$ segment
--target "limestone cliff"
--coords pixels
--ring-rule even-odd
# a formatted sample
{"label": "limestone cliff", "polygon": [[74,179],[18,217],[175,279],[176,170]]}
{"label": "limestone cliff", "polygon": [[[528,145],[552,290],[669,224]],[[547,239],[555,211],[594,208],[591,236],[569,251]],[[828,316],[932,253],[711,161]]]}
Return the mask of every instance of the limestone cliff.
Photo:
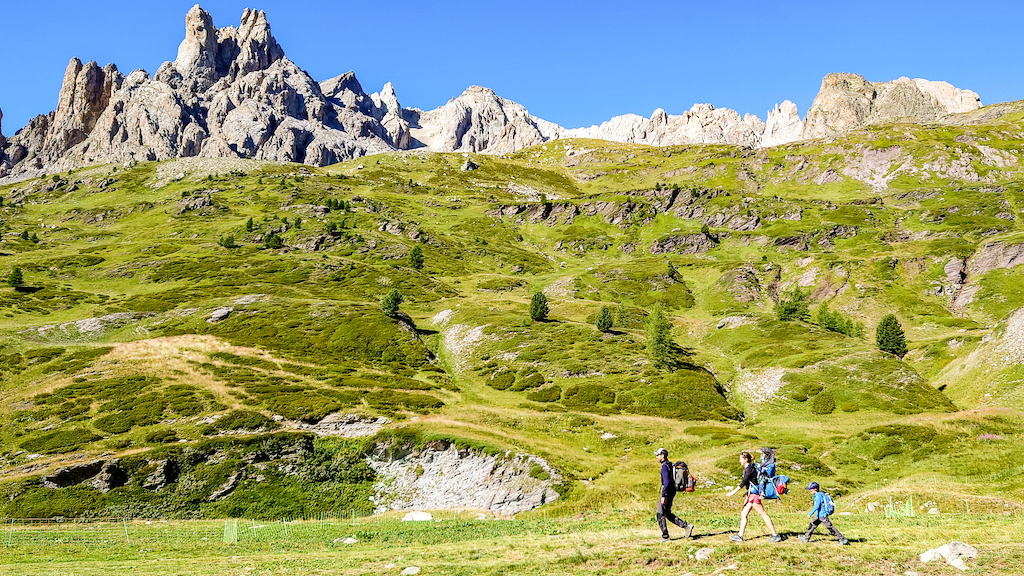
{"label": "limestone cliff", "polygon": [[929,122],[950,114],[968,112],[981,106],[980,97],[972,91],[958,89],[947,83],[916,79],[901,78],[887,83],[873,83],[856,74],[844,73],[834,73],[826,76],[804,122],[801,139],[810,139],[840,135],[867,125],[898,121]]}

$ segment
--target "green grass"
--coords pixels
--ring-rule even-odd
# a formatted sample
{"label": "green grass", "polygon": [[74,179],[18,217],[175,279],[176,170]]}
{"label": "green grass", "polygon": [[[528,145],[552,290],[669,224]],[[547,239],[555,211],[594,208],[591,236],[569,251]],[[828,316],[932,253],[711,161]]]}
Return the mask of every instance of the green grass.
{"label": "green grass", "polygon": [[[402,531],[409,554],[367,530],[365,549],[316,544],[327,563],[301,549],[260,549],[253,571],[381,572],[370,548],[450,572],[708,573],[733,561],[750,573],[890,570],[895,562],[925,574],[939,569],[906,564],[940,533],[944,518],[918,518],[921,539],[850,516],[865,541],[854,557],[815,554],[811,549],[735,546],[714,535],[715,567],[649,547],[651,451],[662,444],[686,460],[709,491],[681,508],[719,531],[732,526],[734,502],[722,498],[723,487],[735,481],[737,452],[771,444],[797,481],[824,480],[849,503],[882,498],[903,488],[929,500],[918,478],[984,476],[1007,469],[1022,446],[1019,428],[1024,375],[1005,348],[1014,336],[1008,320],[1023,305],[1019,267],[1002,268],[968,281],[979,290],[969,308],[952,309],[944,267],[953,258],[968,259],[989,242],[1024,242],[1017,168],[971,163],[984,182],[960,182],[928,165],[979,153],[959,135],[1017,155],[1020,112],[972,125],[874,127],[831,142],[804,142],[760,151],[713,145],[658,148],[584,140],[552,142],[502,157],[472,155],[480,169],[463,173],[461,154],[385,154],[307,171],[288,164],[157,181],[158,163],[91,168],[1,187],[0,273],[22,268],[28,289],[0,288],[0,481],[9,515],[289,516],[365,502],[371,482],[359,464],[363,441],[303,449],[300,475],[259,471],[261,444],[297,422],[311,425],[332,412],[391,419],[380,444],[447,439],[485,453],[523,452],[547,458],[567,479],[550,514],[585,517],[583,532],[535,535],[536,526],[501,533],[452,528],[450,541]],[[36,478],[70,462],[121,457],[133,481],[104,495],[84,486],[44,492]],[[777,322],[772,309],[777,297],[796,284],[811,292],[812,310],[823,304],[866,327],[865,338],[851,338],[806,322]],[[900,145],[909,166],[881,190],[851,175],[821,186],[813,180],[827,169],[840,174],[868,148]],[[668,313],[674,345],[673,370],[655,369],[646,355],[644,322],[656,303]],[[873,327],[887,313],[896,313],[907,332],[911,352],[901,361],[874,350]],[[702,234],[704,228],[718,243],[705,253],[650,254],[652,244],[667,237]],[[736,394],[738,379],[780,371],[780,389],[760,404]],[[180,463],[184,479],[157,494],[140,485],[164,457]],[[1007,502],[1022,496],[1020,483],[985,480],[968,490],[974,506],[993,489]],[[552,310],[547,322],[528,320],[528,299],[543,289]],[[214,209],[178,213],[178,201],[210,190]],[[990,516],[985,546],[994,549],[1010,541],[1000,517]],[[232,496],[210,503],[206,499],[240,469],[248,471]],[[394,287],[405,297],[397,317],[384,316],[379,298]],[[614,312],[611,332],[598,332],[593,320],[604,305]],[[1015,551],[1006,566],[984,565],[1007,574],[1020,567]],[[412,247],[423,250],[423,268],[409,268]],[[226,551],[210,571],[235,570]],[[85,559],[70,568],[86,574],[101,564]],[[263,247],[271,230],[282,237],[282,248]],[[233,308],[226,320],[210,322],[214,309]],[[40,236],[37,244],[17,237],[29,227]],[[778,508],[782,518],[799,520],[796,508]],[[164,555],[119,556],[125,564]],[[238,247],[218,244],[231,234]]]}

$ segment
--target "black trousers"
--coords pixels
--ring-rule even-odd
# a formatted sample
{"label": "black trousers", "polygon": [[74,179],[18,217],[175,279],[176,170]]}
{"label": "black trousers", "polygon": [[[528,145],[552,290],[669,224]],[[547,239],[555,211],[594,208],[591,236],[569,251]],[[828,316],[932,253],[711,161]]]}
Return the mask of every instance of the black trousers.
{"label": "black trousers", "polygon": [[667,523],[668,521],[684,529],[688,526],[688,523],[674,515],[671,510],[675,493],[669,493],[665,498],[664,504],[659,496],[657,511],[657,521],[662,533],[662,538],[669,538]]}
{"label": "black trousers", "polygon": [[822,525],[835,537],[839,540],[843,540],[844,538],[842,534],[837,530],[831,522],[830,518],[826,516],[813,519],[811,521],[805,536],[809,539],[818,526]]}

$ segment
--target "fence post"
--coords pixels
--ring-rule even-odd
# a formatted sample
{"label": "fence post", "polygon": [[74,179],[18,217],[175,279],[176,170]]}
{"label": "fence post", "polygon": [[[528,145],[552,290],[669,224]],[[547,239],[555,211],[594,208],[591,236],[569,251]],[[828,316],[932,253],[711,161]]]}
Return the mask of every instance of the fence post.
{"label": "fence post", "polygon": [[13,537],[14,523],[15,521],[13,517],[11,520],[11,525],[9,533],[9,536],[8,547],[12,546]]}
{"label": "fence post", "polygon": [[122,518],[123,526],[126,539],[126,544],[130,544],[129,534],[128,531],[126,518]]}

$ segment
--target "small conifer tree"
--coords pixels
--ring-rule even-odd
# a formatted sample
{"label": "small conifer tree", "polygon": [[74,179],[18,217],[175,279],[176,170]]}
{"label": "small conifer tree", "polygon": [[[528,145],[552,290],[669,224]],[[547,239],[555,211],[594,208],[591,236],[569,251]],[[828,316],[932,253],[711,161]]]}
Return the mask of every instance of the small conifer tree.
{"label": "small conifer tree", "polygon": [[613,325],[613,319],[610,308],[603,306],[597,316],[595,324],[597,329],[602,332],[606,333],[610,331]]}
{"label": "small conifer tree", "polygon": [[385,315],[392,317],[396,317],[399,311],[399,307],[404,299],[400,291],[396,288],[391,288],[384,296],[382,300],[382,309]]}
{"label": "small conifer tree", "polygon": [[15,288],[18,288],[24,285],[24,279],[22,271],[19,267],[15,267],[8,276],[7,281],[9,285]]}
{"label": "small conifer tree", "polygon": [[549,313],[549,308],[546,297],[543,292],[537,292],[532,295],[529,311],[531,319],[538,321],[542,321],[546,319]]}
{"label": "small conifer tree", "polygon": [[422,269],[424,262],[423,252],[421,247],[417,245],[412,248],[409,254],[409,264],[411,268],[418,270]]}
{"label": "small conifer tree", "polygon": [[671,364],[671,353],[672,345],[670,332],[671,324],[665,315],[660,305],[655,305],[645,323],[646,344],[648,357],[655,366],[661,368],[668,368]]}
{"label": "small conifer tree", "polygon": [[250,217],[247,221],[245,227],[246,231],[248,232],[252,232],[254,228],[254,223],[252,218]]}
{"label": "small conifer tree", "polygon": [[881,321],[876,329],[876,345],[881,350],[901,358],[907,353],[907,348],[905,334],[894,314],[887,314]]}

